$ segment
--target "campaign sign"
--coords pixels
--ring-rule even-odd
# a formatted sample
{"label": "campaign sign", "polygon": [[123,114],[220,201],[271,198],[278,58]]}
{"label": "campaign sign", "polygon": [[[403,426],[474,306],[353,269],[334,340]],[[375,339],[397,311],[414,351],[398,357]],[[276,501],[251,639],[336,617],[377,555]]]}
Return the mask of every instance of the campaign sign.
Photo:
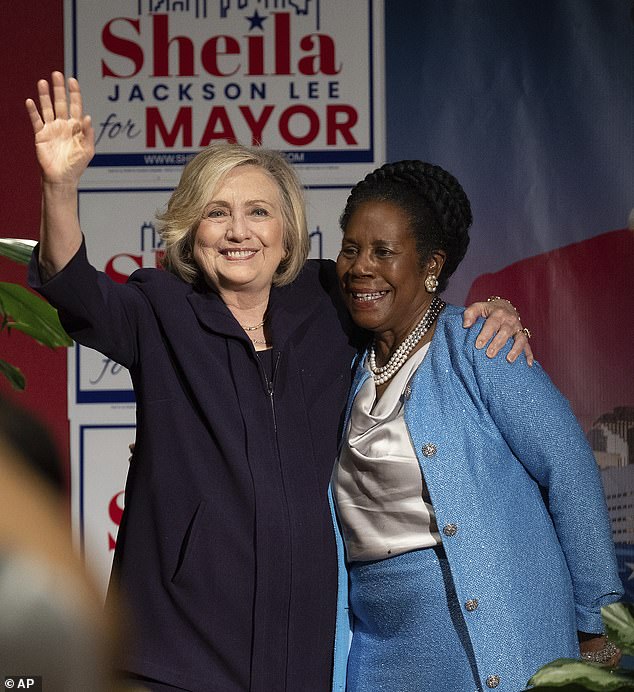
{"label": "campaign sign", "polygon": [[[156,226],[156,212],[166,204],[171,192],[170,188],[144,188],[133,190],[115,189],[93,190],[79,190],[79,215],[86,242],[88,257],[92,265],[118,283],[125,283],[130,274],[139,268],[160,266],[163,250]],[[93,404],[129,404],[134,402],[131,381],[127,370],[107,356],[77,344],[69,353],[69,411],[71,419],[75,416],[77,406]]]}
{"label": "campaign sign", "polygon": [[65,19],[67,35],[66,71],[80,79],[86,111],[92,115],[96,136],[96,151],[87,180],[97,181],[108,178],[107,171],[139,179],[171,180],[186,161],[214,140],[233,141],[281,150],[315,182],[323,182],[325,172],[331,182],[350,184],[383,160],[383,2],[375,0],[348,0],[344,5],[336,0],[116,0],[98,4],[90,0],[65,0]]}
{"label": "campaign sign", "polygon": [[118,530],[124,509],[124,489],[131,456],[129,445],[135,441],[135,426],[131,424],[80,424],[71,425],[71,443],[73,448],[72,499],[73,524],[76,541],[87,566],[104,596],[107,588]]}

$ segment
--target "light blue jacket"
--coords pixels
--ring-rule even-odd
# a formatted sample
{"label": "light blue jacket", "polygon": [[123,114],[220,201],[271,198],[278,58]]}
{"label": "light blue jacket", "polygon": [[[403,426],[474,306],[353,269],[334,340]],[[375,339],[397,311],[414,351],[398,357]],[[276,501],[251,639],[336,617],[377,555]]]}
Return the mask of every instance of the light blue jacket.
{"label": "light blue jacket", "polygon": [[[474,345],[481,324],[467,330],[462,327],[463,309],[448,305],[440,315],[429,351],[406,390],[405,419],[431,497],[484,690],[494,685],[505,692],[523,691],[529,678],[544,664],[560,657],[578,656],[577,631],[602,632],[601,607],[617,600],[622,594],[599,470],[583,433],[566,402],[537,362],[531,369],[525,362],[508,363],[503,355],[491,360]],[[351,636],[343,542],[333,510],[340,569],[333,691],[345,691],[346,657]],[[359,364],[348,401],[347,418],[355,396],[369,373]]]}

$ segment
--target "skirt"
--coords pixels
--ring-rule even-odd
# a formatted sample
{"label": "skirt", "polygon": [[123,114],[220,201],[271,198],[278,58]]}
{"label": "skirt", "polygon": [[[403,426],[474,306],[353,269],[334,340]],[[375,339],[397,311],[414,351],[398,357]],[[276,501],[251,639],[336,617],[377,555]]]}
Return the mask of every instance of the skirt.
{"label": "skirt", "polygon": [[414,551],[383,560],[350,563],[350,605],[354,618],[354,629],[348,663],[347,692],[482,692],[473,652],[444,551],[439,547]]}

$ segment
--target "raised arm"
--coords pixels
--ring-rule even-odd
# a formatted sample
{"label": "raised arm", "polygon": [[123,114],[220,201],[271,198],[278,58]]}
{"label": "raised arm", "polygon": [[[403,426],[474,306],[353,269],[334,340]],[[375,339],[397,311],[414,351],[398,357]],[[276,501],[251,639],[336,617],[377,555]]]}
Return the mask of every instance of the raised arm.
{"label": "raised arm", "polygon": [[[37,85],[40,110],[32,99],[26,100],[26,106],[34,131],[36,156],[41,169],[42,181],[42,210],[39,258],[43,278],[50,278],[64,267],[81,246],[82,238],[77,209],[77,191],[80,178],[94,154],[94,133],[89,115],[84,115],[80,88],[76,79],[69,78],[67,84],[62,72],[52,72],[52,94],[47,80],[40,80]],[[70,94],[67,98],[66,86]]]}

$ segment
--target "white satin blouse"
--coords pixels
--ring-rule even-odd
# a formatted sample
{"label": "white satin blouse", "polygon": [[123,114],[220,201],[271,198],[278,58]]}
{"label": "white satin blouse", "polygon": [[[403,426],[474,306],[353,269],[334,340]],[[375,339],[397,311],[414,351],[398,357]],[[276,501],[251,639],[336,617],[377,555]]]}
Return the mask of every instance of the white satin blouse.
{"label": "white satin blouse", "polygon": [[411,356],[390,382],[380,399],[376,402],[376,388],[372,376],[365,381],[354,400],[346,440],[343,444],[333,477],[333,491],[338,515],[349,561],[365,561],[383,559],[417,549],[441,544],[431,503],[423,498],[424,484],[420,467],[412,446],[404,418],[404,391],[410,379],[428,351],[428,343]]}

